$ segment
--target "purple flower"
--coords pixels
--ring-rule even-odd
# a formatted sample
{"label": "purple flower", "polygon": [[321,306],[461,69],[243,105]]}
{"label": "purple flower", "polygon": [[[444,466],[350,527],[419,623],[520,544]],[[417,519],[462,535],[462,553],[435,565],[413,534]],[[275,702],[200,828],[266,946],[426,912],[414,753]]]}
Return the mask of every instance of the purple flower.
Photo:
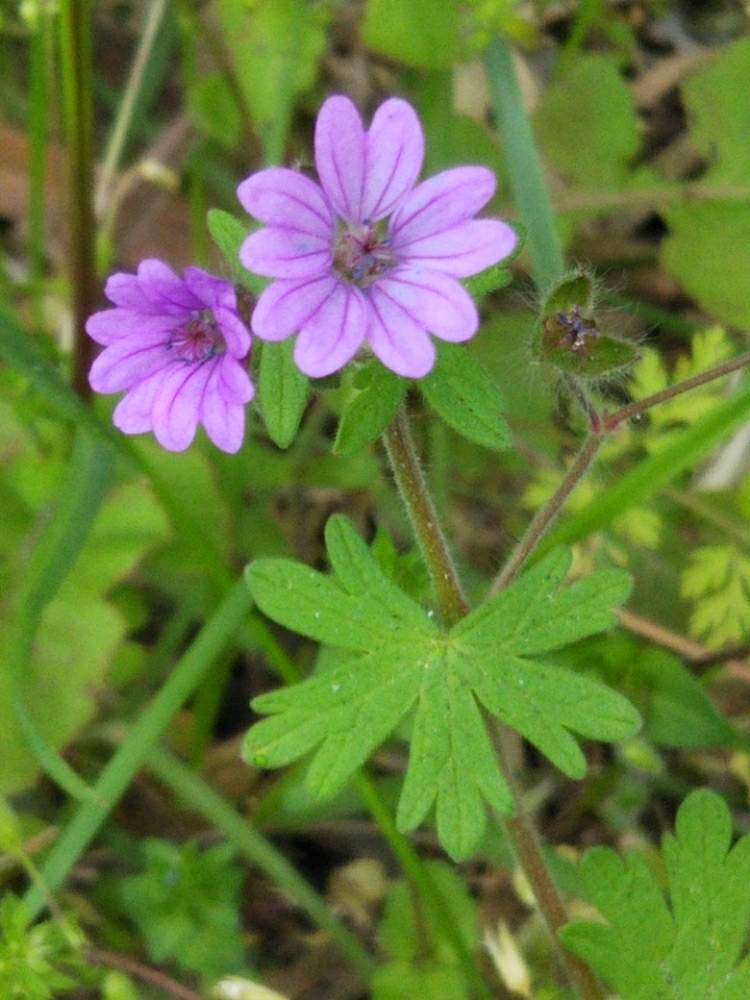
{"label": "purple flower", "polygon": [[109,278],[104,292],[115,307],[93,314],[87,322],[87,333],[105,348],[92,364],[89,380],[93,390],[104,393],[127,392],[114,410],[113,423],[126,434],[153,431],[161,446],[171,451],[182,451],[192,443],[199,421],[218,448],[234,454],[241,446],[244,433],[244,405],[251,400],[255,392],[243,362],[250,348],[250,334],[238,315],[236,295],[232,285],[196,267],[186,268],[182,279],[160,260],[150,259],[140,263],[137,275],[118,272]]}
{"label": "purple flower", "polygon": [[431,370],[436,351],[428,332],[446,341],[467,341],[478,329],[478,315],[473,301],[457,279],[480,272],[512,253],[517,235],[503,221],[473,218],[495,193],[495,175],[484,167],[460,167],[445,171],[415,186],[425,153],[422,129],[414,109],[402,99],[389,99],[379,107],[367,132],[352,101],[341,95],[327,99],[316,121],[315,157],[320,186],[300,172],[274,167],[251,176],[239,186],[238,197],[247,211],[268,226],[247,238],[239,253],[243,264],[251,271],[276,279],[261,295],[252,316],[253,332],[265,340],[281,340],[298,331],[294,357],[299,368],[309,376],[322,377],[344,366],[366,341],[385,366],[405,377],[422,377]]}

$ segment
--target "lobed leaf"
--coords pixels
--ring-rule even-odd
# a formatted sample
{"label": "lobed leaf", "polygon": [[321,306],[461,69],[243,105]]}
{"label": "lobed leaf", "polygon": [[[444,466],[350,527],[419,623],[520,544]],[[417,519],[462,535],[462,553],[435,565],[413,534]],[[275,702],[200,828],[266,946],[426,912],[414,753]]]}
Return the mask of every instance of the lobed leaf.
{"label": "lobed leaf", "polygon": [[624,1000],[706,1000],[743,1000],[750,985],[750,960],[746,956],[738,965],[750,922],[750,836],[745,836],[731,849],[731,817],[724,800],[709,790],[697,790],[687,797],[678,811],[675,834],[666,834],[662,847],[670,894],[670,907],[642,856],[635,854],[623,859],[607,847],[588,852],[581,866],[584,893],[606,919],[606,924],[577,921],[567,925],[560,933],[565,944],[590,964]]}
{"label": "lobed leaf", "polygon": [[630,593],[632,582],[628,574],[618,570],[599,571],[564,589],[559,589],[570,567],[572,557],[569,550],[558,548],[525,573],[513,584],[487,602],[460,623],[453,632],[476,649],[488,646],[494,649],[500,648],[517,655],[537,654],[550,651],[610,628],[616,620],[612,609],[623,603]]}

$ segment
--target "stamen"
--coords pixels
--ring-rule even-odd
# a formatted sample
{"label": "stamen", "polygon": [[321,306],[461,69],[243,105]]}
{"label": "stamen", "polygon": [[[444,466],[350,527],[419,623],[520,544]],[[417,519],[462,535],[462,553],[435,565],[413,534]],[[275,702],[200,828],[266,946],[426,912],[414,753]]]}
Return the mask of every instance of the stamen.
{"label": "stamen", "polygon": [[376,280],[395,266],[397,262],[396,257],[390,247],[390,237],[379,227],[366,220],[360,227],[350,226],[340,231],[334,244],[334,268],[342,278],[362,288],[367,288]]}
{"label": "stamen", "polygon": [[192,314],[191,318],[175,330],[167,345],[168,350],[173,350],[178,359],[187,364],[200,364],[212,357],[224,353],[225,347],[224,339],[211,311],[207,309]]}

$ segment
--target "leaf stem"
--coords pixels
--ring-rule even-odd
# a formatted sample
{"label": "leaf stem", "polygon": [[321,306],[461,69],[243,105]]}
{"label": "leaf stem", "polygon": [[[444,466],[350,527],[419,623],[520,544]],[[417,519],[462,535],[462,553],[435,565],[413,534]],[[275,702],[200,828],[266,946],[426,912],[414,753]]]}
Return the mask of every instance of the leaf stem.
{"label": "leaf stem", "polygon": [[96,302],[95,229],[92,198],[93,182],[93,160],[91,7],[90,0],[65,0],[61,9],[62,51],[62,67],[66,131],[68,150],[68,197],[69,243],[74,327],[73,386],[81,397],[88,398],[91,392],[88,377],[94,344],[86,333],[85,324]]}
{"label": "leaf stem", "polygon": [[[397,487],[406,508],[437,591],[441,610],[446,625],[454,624],[471,610],[465,597],[416,452],[406,411],[402,408],[383,437]],[[505,821],[506,828],[515,848],[519,862],[530,884],[571,982],[577,987],[583,1000],[602,1000],[602,995],[594,978],[586,966],[562,947],[556,932],[567,920],[565,909],[551,874],[546,865],[532,820],[525,812],[520,789],[507,763],[503,743],[514,735],[501,725],[499,745],[497,749],[500,765],[512,792],[514,801],[514,817]],[[596,446],[588,460],[592,461],[601,440],[593,435],[589,440]],[[528,553],[532,550],[536,540],[530,539]],[[565,497],[561,496],[557,510],[563,505]],[[515,572],[519,571],[524,559],[524,554]]]}
{"label": "leaf stem", "polygon": [[535,515],[505,566],[501,570],[490,588],[489,596],[494,596],[515,580],[529,557],[561,511],[569,496],[585,475],[595,458],[603,442],[603,436],[590,434],[585,440],[573,463],[552,497]]}
{"label": "leaf stem", "polygon": [[469,612],[469,607],[444,533],[417,454],[407,413],[402,406],[391,424],[383,434],[383,440],[397,487],[402,498],[433,582],[440,612],[447,627],[454,625]]}
{"label": "leaf stem", "polygon": [[604,431],[611,431],[615,429],[624,421],[641,415],[651,408],[659,404],[705,384],[744,368],[750,366],[750,352],[745,352],[737,357],[651,395],[622,407],[604,418]]}

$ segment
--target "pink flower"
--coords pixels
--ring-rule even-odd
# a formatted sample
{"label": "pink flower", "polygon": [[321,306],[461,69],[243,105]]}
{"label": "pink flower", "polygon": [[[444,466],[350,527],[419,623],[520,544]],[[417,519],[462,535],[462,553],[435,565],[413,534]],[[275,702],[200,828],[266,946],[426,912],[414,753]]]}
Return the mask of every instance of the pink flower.
{"label": "pink flower", "polygon": [[250,334],[238,315],[235,291],[232,285],[196,267],[187,268],[182,279],[158,259],[143,260],[136,275],[118,272],[109,278],[104,292],[115,307],[93,314],[87,322],[87,333],[105,348],[93,363],[89,378],[93,390],[104,393],[127,392],[114,410],[113,423],[126,434],[153,431],[161,446],[171,451],[183,451],[193,440],[199,421],[218,448],[234,454],[241,446],[244,434],[244,405],[252,399],[255,391],[242,361],[250,349]]}
{"label": "pink flower", "polygon": [[294,355],[298,367],[309,376],[322,377],[342,368],[366,341],[382,363],[401,376],[420,377],[431,371],[436,352],[429,333],[449,342],[466,341],[478,331],[478,316],[474,302],[457,279],[478,273],[509,255],[517,242],[515,233],[504,221],[473,218],[495,192],[495,175],[486,168],[465,166],[445,171],[415,186],[423,162],[424,138],[416,112],[402,99],[389,99],[379,107],[367,132],[353,103],[343,95],[328,98],[318,116],[315,135],[315,157],[320,186],[298,171],[273,167],[249,177],[238,188],[238,197],[247,211],[268,226],[250,236],[240,249],[241,262],[251,271],[276,279],[261,295],[252,316],[252,331],[264,340],[280,340],[298,332]]}

